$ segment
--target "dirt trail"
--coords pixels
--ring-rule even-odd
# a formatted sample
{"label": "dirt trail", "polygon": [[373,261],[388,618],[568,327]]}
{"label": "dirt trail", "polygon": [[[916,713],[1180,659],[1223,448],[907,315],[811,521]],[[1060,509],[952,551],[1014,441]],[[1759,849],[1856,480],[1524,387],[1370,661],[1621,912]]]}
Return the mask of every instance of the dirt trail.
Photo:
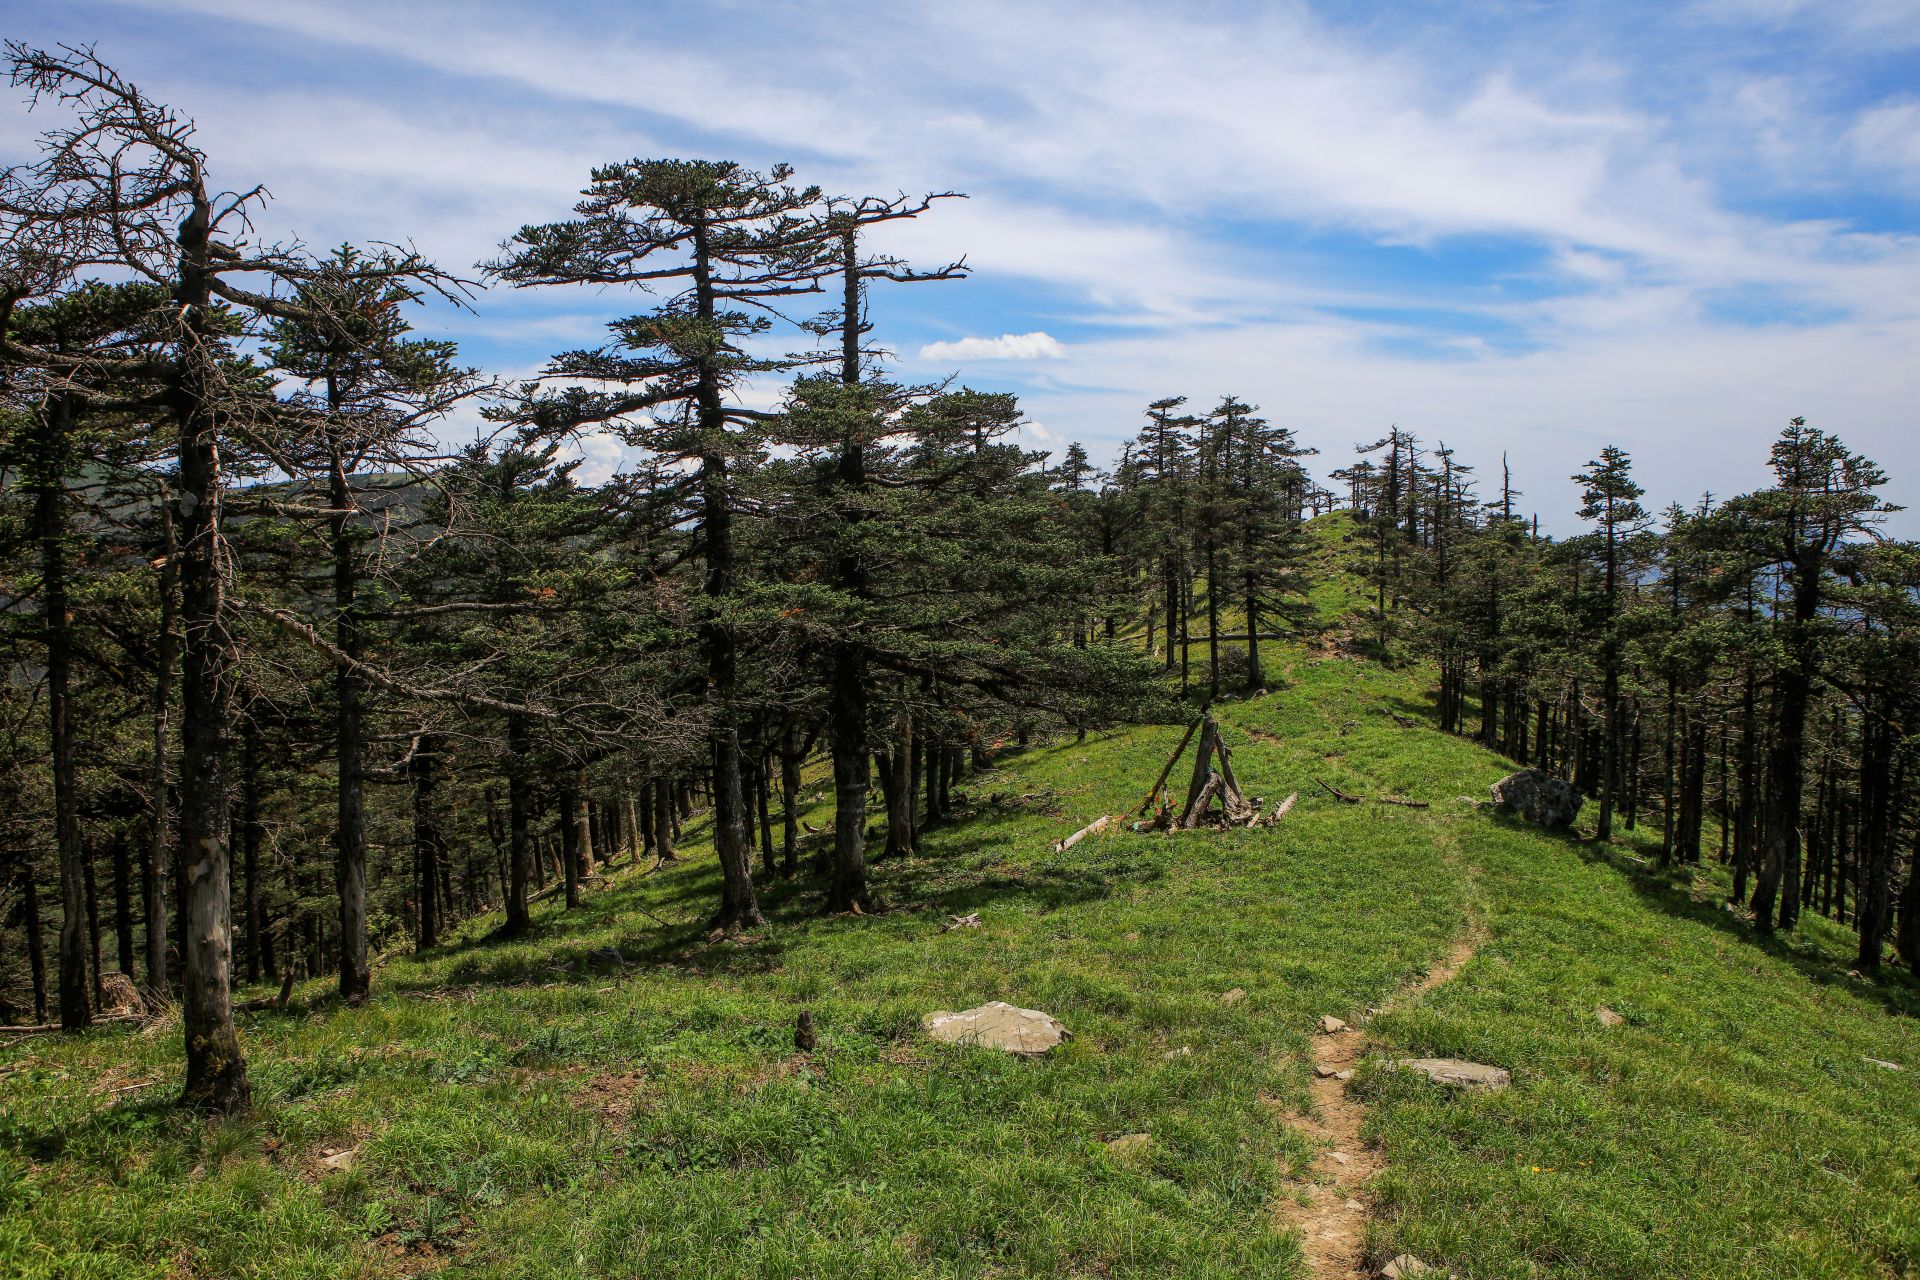
{"label": "dirt trail", "polygon": [[[1311,1167],[1304,1206],[1290,1197],[1281,1202],[1280,1216],[1286,1224],[1301,1231],[1303,1251],[1312,1277],[1340,1280],[1371,1275],[1365,1266],[1366,1183],[1382,1168],[1381,1156],[1362,1141],[1361,1133],[1368,1109],[1348,1095],[1346,1078],[1366,1054],[1368,1043],[1363,1029],[1350,1026],[1343,1031],[1315,1036],[1315,1078],[1310,1086],[1313,1113],[1295,1118],[1296,1125],[1324,1146]],[[1451,980],[1477,952],[1484,934],[1477,921],[1454,944],[1445,960],[1419,981],[1400,989],[1385,1006],[1393,1009],[1417,999]]]}

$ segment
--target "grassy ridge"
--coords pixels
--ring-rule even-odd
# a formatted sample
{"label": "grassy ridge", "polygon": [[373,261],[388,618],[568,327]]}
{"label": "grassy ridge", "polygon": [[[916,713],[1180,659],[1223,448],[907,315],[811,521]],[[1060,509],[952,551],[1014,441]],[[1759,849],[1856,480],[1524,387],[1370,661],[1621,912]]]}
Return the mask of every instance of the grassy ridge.
{"label": "grassy ridge", "polygon": [[[1471,805],[1508,766],[1478,748],[1381,713],[1425,714],[1412,676],[1290,649],[1277,654],[1273,696],[1222,708],[1243,783],[1269,800],[1300,790],[1295,812],[1274,830],[1152,838],[1115,831],[1053,855],[1048,841],[1138,801],[1179,731],[1146,726],[1028,751],[963,784],[972,816],[931,836],[925,856],[880,867],[886,915],[826,919],[813,886],[771,889],[772,928],[749,941],[708,943],[699,928],[717,885],[697,828],[684,865],[620,878],[572,914],[544,904],[533,940],[505,947],[465,940],[381,966],[371,1004],[348,1011],[311,983],[288,1012],[246,1015],[259,1111],[242,1122],[202,1124],[169,1108],[180,1065],[175,1033],[94,1032],[0,1051],[0,1274],[31,1276],[679,1276],[1279,1276],[1297,1273],[1299,1252],[1272,1212],[1313,1154],[1286,1117],[1305,1103],[1312,1019],[1364,1009],[1425,970],[1476,920],[1486,941],[1456,980],[1370,1028],[1395,1051],[1464,1055],[1515,1069],[1508,1094],[1458,1101],[1374,1071],[1361,1078],[1389,1169],[1376,1186],[1375,1249],[1410,1249],[1470,1277],[1887,1276],[1920,1268],[1920,1046],[1911,987],[1848,981],[1840,940],[1821,922],[1764,949],[1718,906],[1718,884],[1651,875],[1628,842],[1605,851],[1501,823]],[[994,999],[1052,1011],[1075,1037],[1040,1064],[923,1041],[919,1016]],[[1428,810],[1331,801],[1314,779],[1353,794],[1427,799]],[[791,1050],[793,1017],[811,1007],[821,1043],[810,1059]],[[1149,1133],[1144,1154],[1120,1157],[1105,1140]],[[974,911],[984,927],[940,932],[946,916]],[[1603,1029],[1593,1013],[1604,1002],[1628,1020]]]}

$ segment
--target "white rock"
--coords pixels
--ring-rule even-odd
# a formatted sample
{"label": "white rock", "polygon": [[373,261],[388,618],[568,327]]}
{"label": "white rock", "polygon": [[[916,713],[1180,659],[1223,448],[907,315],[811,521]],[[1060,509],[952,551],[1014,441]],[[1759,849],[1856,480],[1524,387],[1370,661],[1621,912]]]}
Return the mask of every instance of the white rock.
{"label": "white rock", "polygon": [[357,1156],[357,1147],[322,1154],[318,1162],[321,1167],[329,1171],[341,1171],[349,1169]]}
{"label": "white rock", "polygon": [[1435,1084],[1468,1092],[1492,1092],[1507,1088],[1511,1083],[1511,1074],[1507,1069],[1455,1059],[1421,1058],[1395,1060],[1394,1067],[1422,1072]]}
{"label": "white rock", "polygon": [[958,1012],[938,1011],[927,1014],[922,1021],[923,1030],[933,1039],[950,1043],[990,1047],[1023,1056],[1043,1056],[1071,1035],[1065,1026],[1044,1012],[1016,1007],[1001,1001],[994,1001],[969,1010]]}
{"label": "white rock", "polygon": [[1323,1015],[1318,1020],[1318,1028],[1324,1034],[1334,1034],[1348,1030],[1348,1024],[1342,1019],[1328,1015]]}

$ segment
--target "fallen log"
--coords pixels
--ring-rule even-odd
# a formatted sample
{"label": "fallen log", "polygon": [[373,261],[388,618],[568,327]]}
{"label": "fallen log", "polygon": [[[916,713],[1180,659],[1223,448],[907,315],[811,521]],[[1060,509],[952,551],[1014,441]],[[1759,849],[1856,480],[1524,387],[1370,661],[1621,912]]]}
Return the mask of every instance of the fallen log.
{"label": "fallen log", "polygon": [[1351,796],[1341,792],[1316,777],[1315,783],[1335,799],[1344,803],[1353,804],[1362,803],[1361,797]]}
{"label": "fallen log", "polygon": [[[59,1023],[10,1026],[0,1026],[0,1036],[25,1036],[55,1033],[64,1030]],[[103,1015],[92,1018],[89,1027],[128,1024],[140,1024],[149,1020],[143,1015],[126,1014],[122,1015]]]}
{"label": "fallen log", "polygon": [[1095,834],[1107,827],[1112,820],[1110,816],[1102,816],[1069,836],[1052,843],[1051,848],[1054,853],[1064,852],[1072,847],[1088,835]]}
{"label": "fallen log", "polygon": [[1279,803],[1265,821],[1264,825],[1270,827],[1275,825],[1290,812],[1298,798],[1298,792],[1288,794],[1286,798]]}

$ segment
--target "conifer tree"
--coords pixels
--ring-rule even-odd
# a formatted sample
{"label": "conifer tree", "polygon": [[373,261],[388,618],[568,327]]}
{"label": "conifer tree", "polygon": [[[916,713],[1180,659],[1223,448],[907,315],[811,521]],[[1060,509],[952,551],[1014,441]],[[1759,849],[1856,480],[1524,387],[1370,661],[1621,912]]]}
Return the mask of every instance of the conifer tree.
{"label": "conifer tree", "polygon": [[727,161],[633,160],[596,168],[571,220],[522,228],[488,270],[516,287],[588,284],[678,289],[652,310],[617,321],[607,345],[556,355],[542,378],[568,384],[562,389],[527,388],[518,416],[545,429],[615,428],[625,440],[694,470],[686,495],[688,518],[696,523],[705,579],[700,644],[708,685],[715,840],[723,875],[722,900],[712,924],[731,931],[763,921],[752,881],[741,765],[740,644],[732,611],[740,580],[733,529],[738,485],[731,471],[752,447],[739,430],[766,416],[729,401],[729,394],[750,376],[790,369],[800,360],[752,356],[744,345],[770,329],[769,310],[781,300],[819,291],[834,264],[813,211],[820,191],[791,185],[786,165],[762,175]]}
{"label": "conifer tree", "polygon": [[1650,518],[1637,499],[1645,492],[1631,479],[1631,460],[1623,450],[1608,445],[1586,470],[1572,478],[1582,486],[1581,518],[1596,523],[1594,557],[1599,561],[1601,583],[1596,622],[1600,635],[1598,655],[1602,678],[1602,742],[1600,764],[1597,839],[1611,839],[1613,814],[1619,799],[1624,728],[1620,690],[1622,648],[1621,583],[1630,566],[1627,562],[1629,538],[1646,527]]}
{"label": "conifer tree", "polygon": [[[332,643],[343,660],[334,670],[336,794],[335,860],[340,916],[340,994],[351,1005],[365,1000],[370,983],[367,925],[367,849],[363,767],[368,690],[365,672],[368,620],[362,580],[387,548],[378,510],[370,511],[365,496],[416,482],[422,463],[437,451],[420,430],[474,386],[473,375],[456,367],[451,343],[408,338],[403,306],[420,301],[420,291],[367,266],[381,263],[350,246],[339,249],[295,294],[304,312],[272,323],[264,355],[273,368],[302,387],[291,399],[290,439],[274,447],[275,458],[289,474],[317,477],[330,547]],[[359,474],[370,467],[393,475],[372,485]]]}

